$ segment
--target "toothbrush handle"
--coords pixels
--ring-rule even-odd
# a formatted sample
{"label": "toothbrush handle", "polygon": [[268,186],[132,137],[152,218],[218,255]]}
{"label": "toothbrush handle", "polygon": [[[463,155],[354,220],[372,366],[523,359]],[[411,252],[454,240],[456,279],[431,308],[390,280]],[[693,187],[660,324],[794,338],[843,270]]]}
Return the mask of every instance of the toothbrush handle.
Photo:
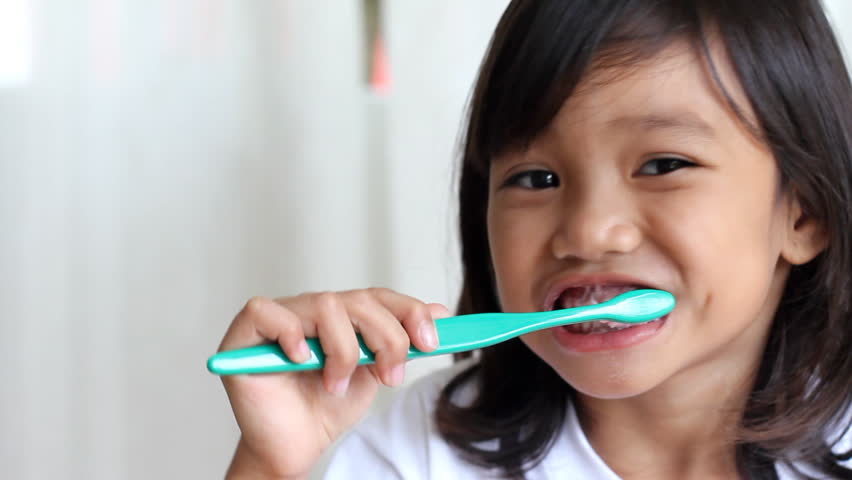
{"label": "toothbrush handle", "polygon": [[[312,370],[324,368],[325,356],[318,338],[305,338],[311,353],[310,359],[301,363],[291,361],[282,350],[278,344],[267,344],[217,353],[208,360],[207,367],[210,372],[220,375],[251,374],[281,372]],[[359,333],[357,337],[359,345],[359,356],[358,365],[371,364],[376,360],[373,353],[366,345]],[[430,355],[411,347],[408,357],[410,359]],[[436,351],[430,354],[441,354]]]}
{"label": "toothbrush handle", "polygon": [[[406,359],[412,359],[471,350],[486,346],[519,334],[516,323],[529,321],[530,315],[482,313],[437,319],[435,325],[441,344],[432,352],[424,352],[411,345]],[[292,362],[277,344],[267,344],[227,351],[217,353],[208,359],[207,367],[210,372],[219,375],[252,374],[322,369],[325,363],[325,356],[319,338],[305,338],[311,353],[310,359],[302,363]],[[359,347],[358,365],[371,364],[375,362],[375,355],[367,346],[360,334],[356,334]]]}
{"label": "toothbrush handle", "polygon": [[[467,351],[491,345],[534,329],[553,317],[559,318],[564,324],[582,320],[588,316],[583,314],[585,307],[578,307],[573,314],[549,312],[519,314],[491,313],[474,314],[436,319],[435,324],[440,342],[439,346],[431,352],[424,352],[412,346],[406,356],[410,359]],[[310,359],[305,362],[297,363],[290,360],[277,344],[268,344],[222,352],[213,355],[207,362],[208,370],[214,374],[223,375],[266,373],[311,370],[324,368],[325,356],[318,338],[305,338],[311,352]],[[358,365],[371,364],[375,362],[374,353],[367,347],[360,334],[356,334],[359,345],[359,356]]]}

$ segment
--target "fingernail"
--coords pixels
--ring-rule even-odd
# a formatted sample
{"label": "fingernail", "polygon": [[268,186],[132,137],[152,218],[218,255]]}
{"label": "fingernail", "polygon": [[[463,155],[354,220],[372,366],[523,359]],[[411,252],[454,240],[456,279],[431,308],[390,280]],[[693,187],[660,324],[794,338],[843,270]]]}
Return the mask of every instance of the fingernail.
{"label": "fingernail", "polygon": [[309,347],[306,341],[303,338],[298,345],[298,350],[300,355],[303,360],[301,361],[308,361],[311,357],[311,352]]}
{"label": "fingernail", "polygon": [[438,348],[438,340],[434,328],[429,323],[423,323],[419,328],[419,334],[421,339],[425,345],[431,349]]}
{"label": "fingernail", "polygon": [[343,379],[336,382],[333,386],[331,393],[338,397],[342,397],[346,394],[350,380],[351,378],[347,377]]}
{"label": "fingernail", "polygon": [[402,384],[404,380],[404,375],[405,371],[404,366],[401,364],[394,367],[391,371],[391,386],[398,386]]}

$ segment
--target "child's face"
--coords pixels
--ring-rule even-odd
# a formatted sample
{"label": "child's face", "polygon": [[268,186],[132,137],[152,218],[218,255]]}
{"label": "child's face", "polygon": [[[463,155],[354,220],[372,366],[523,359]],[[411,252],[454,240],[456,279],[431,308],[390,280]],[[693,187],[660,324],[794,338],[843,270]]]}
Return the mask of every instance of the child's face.
{"label": "child's face", "polygon": [[[807,261],[819,252],[801,236],[798,204],[781,190],[775,161],[767,148],[753,138],[727,107],[703,60],[683,45],[675,45],[631,70],[593,74],[567,102],[547,130],[525,151],[503,155],[491,165],[488,232],[499,297],[504,311],[535,311],[605,300],[630,287],[660,288],[674,293],[678,303],[671,315],[651,324],[608,333],[570,332],[561,327],[525,335],[522,340],[578,391],[598,398],[622,398],[637,395],[676,379],[715,379],[746,380],[757,364],[791,264]],[[726,61],[718,51],[713,55],[723,82],[741,108],[749,105]],[[608,285],[589,295],[589,285]]]}

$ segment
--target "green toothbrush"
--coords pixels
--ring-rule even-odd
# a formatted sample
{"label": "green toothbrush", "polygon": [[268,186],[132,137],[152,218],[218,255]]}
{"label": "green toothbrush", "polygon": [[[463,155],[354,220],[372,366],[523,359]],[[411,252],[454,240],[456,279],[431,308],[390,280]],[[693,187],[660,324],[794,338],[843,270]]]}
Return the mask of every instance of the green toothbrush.
{"label": "green toothbrush", "polygon": [[[669,313],[675,306],[674,296],[666,291],[645,289],[627,292],[603,303],[545,312],[521,313],[489,313],[473,314],[437,319],[435,322],[440,342],[439,348],[431,352],[423,352],[412,346],[408,355],[409,359],[468,351],[493,345],[533,331],[595,320],[610,320],[625,323],[641,323],[653,320]],[[265,373],[322,369],[326,357],[317,338],[307,338],[307,342],[312,354],[308,361],[300,363],[290,361],[277,344],[268,344],[217,353],[208,359],[207,369],[214,374],[223,375]],[[374,364],[374,354],[368,349],[360,335],[356,335],[360,346],[360,358],[358,364]]]}

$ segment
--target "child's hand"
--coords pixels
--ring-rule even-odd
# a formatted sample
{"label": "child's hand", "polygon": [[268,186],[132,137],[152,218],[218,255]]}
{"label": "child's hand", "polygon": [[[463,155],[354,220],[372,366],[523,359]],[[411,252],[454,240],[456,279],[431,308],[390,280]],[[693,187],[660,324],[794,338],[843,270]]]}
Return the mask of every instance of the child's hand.
{"label": "child's hand", "polygon": [[[227,478],[300,478],[306,476],[322,451],[358,420],[369,407],[380,383],[390,386],[402,384],[405,363],[410,344],[426,352],[438,347],[433,320],[449,315],[447,309],[439,304],[428,304],[387,289],[368,289],[333,293],[313,293],[275,300],[252,298],[234,319],[220,345],[219,351],[236,349],[276,341],[290,359],[302,361],[310,357],[304,337],[318,337],[327,358],[324,370],[275,374],[226,376],[222,378],[242,435]],[[368,347],[375,353],[376,365],[355,367],[360,355],[355,332],[360,333]]]}

